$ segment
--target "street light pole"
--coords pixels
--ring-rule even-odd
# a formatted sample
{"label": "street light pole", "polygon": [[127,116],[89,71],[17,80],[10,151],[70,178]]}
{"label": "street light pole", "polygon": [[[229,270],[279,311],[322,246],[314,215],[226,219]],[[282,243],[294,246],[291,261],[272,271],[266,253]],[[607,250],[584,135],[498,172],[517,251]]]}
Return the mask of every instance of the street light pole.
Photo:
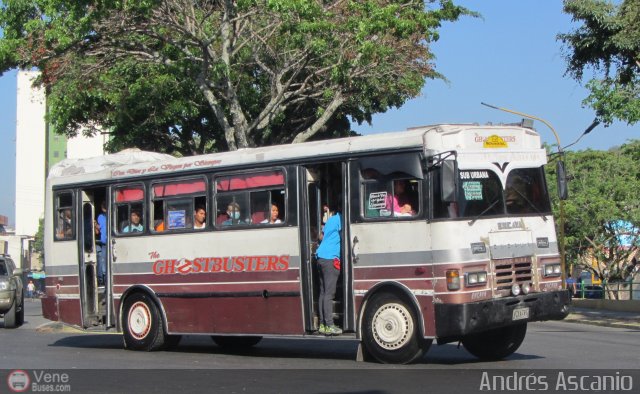
{"label": "street light pole", "polygon": [[[559,244],[561,264],[561,271],[562,285],[563,289],[566,289],[566,273],[565,240],[565,222],[564,199],[565,198],[559,198],[560,219],[559,240]],[[552,132],[556,140],[559,158],[558,159],[561,163],[564,155],[560,141],[560,139],[557,133],[550,123],[538,117],[520,112],[500,107],[495,106],[482,102],[481,103],[482,105],[505,112],[515,114],[527,118],[540,121],[548,127]],[[560,174],[555,174],[559,177],[560,177]]]}

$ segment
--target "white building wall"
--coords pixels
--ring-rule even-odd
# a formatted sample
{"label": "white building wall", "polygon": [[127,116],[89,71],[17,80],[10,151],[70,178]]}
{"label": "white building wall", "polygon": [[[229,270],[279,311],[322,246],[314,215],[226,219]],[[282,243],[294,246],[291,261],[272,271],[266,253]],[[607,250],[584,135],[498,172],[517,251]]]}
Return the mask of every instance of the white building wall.
{"label": "white building wall", "polygon": [[104,155],[104,151],[103,147],[106,141],[106,135],[96,135],[92,137],[84,137],[80,131],[77,137],[67,140],[67,157],[77,159],[87,158]]}
{"label": "white building wall", "polygon": [[46,133],[45,114],[45,95],[43,89],[34,89],[32,86],[33,80],[40,74],[35,71],[20,71],[17,75],[17,111],[16,134],[16,180],[15,235],[35,235],[44,209],[45,166]]}
{"label": "white building wall", "polygon": [[[17,75],[17,110],[16,143],[16,181],[15,234],[33,236],[37,233],[40,218],[44,215],[44,208],[46,169],[46,149],[47,131],[45,119],[46,105],[46,97],[43,89],[33,89],[32,84],[34,79],[39,76],[39,71],[26,71],[20,70]],[[90,138],[79,136],[67,141],[67,158],[83,158],[104,155],[103,145],[106,141],[106,136],[100,135]]]}

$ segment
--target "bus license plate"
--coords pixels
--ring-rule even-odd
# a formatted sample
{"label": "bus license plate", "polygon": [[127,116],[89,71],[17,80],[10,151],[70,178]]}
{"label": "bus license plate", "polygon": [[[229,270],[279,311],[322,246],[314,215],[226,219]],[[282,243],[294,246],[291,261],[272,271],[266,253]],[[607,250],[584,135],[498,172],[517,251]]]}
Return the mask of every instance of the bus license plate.
{"label": "bus license plate", "polygon": [[517,320],[528,319],[529,317],[529,308],[518,308],[513,310],[512,319],[513,321]]}

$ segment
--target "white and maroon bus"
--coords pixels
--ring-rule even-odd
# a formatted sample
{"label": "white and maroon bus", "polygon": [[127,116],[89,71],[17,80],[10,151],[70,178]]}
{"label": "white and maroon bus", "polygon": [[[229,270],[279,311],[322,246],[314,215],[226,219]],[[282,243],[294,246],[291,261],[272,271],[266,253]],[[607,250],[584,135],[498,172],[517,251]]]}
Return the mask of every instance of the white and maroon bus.
{"label": "white and maroon bus", "polygon": [[[401,132],[354,137],[179,158],[138,151],[127,151],[99,158],[63,162],[52,169],[47,182],[45,233],[47,286],[42,312],[46,318],[86,329],[122,332],[127,349],[153,350],[177,343],[181,335],[210,335],[220,346],[252,346],[265,336],[318,337],[318,276],[314,256],[324,221],[323,205],[335,206],[343,219],[341,271],[334,306],[334,318],[346,337],[361,341],[363,353],[381,362],[408,363],[422,356],[435,339],[440,344],[459,341],[474,355],[483,359],[501,359],[515,352],[525,337],[527,322],[564,318],[568,312],[569,294],[562,289],[560,260],[544,170],[547,158],[536,131],[519,125],[489,126],[452,124],[420,127]],[[103,202],[107,208],[107,280],[103,286],[97,282],[94,222]],[[196,228],[194,211],[204,207],[207,221],[203,229]],[[272,206],[278,207],[278,223],[268,223]],[[229,218],[229,206],[241,212],[238,218]]]}

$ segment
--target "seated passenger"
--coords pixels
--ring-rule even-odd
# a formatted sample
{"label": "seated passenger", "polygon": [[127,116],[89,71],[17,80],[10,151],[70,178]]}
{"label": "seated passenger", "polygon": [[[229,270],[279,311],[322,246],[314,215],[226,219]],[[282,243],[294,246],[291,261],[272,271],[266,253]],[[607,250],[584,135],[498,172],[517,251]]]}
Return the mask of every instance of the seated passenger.
{"label": "seated passenger", "polygon": [[387,208],[392,210],[394,212],[394,216],[411,216],[415,213],[413,209],[405,192],[406,185],[404,180],[394,180],[393,187],[394,185],[394,194],[391,200],[387,202]]}
{"label": "seated passenger", "polygon": [[282,223],[280,219],[279,218],[279,209],[277,205],[272,203],[271,207],[271,211],[270,218],[265,220],[261,221],[261,223],[266,224],[266,223],[271,224],[277,224]]}
{"label": "seated passenger", "polygon": [[141,222],[141,215],[139,211],[133,210],[130,215],[130,223],[123,229],[123,233],[128,233],[143,232],[144,228]]}
{"label": "seated passenger", "polygon": [[229,226],[233,225],[244,224],[244,223],[241,219],[241,210],[240,205],[236,202],[230,202],[227,208],[227,214],[229,218],[222,223],[223,226]]}
{"label": "seated passenger", "polygon": [[194,229],[204,229],[206,226],[206,211],[204,207],[200,206],[199,206],[195,208],[194,215]]}

